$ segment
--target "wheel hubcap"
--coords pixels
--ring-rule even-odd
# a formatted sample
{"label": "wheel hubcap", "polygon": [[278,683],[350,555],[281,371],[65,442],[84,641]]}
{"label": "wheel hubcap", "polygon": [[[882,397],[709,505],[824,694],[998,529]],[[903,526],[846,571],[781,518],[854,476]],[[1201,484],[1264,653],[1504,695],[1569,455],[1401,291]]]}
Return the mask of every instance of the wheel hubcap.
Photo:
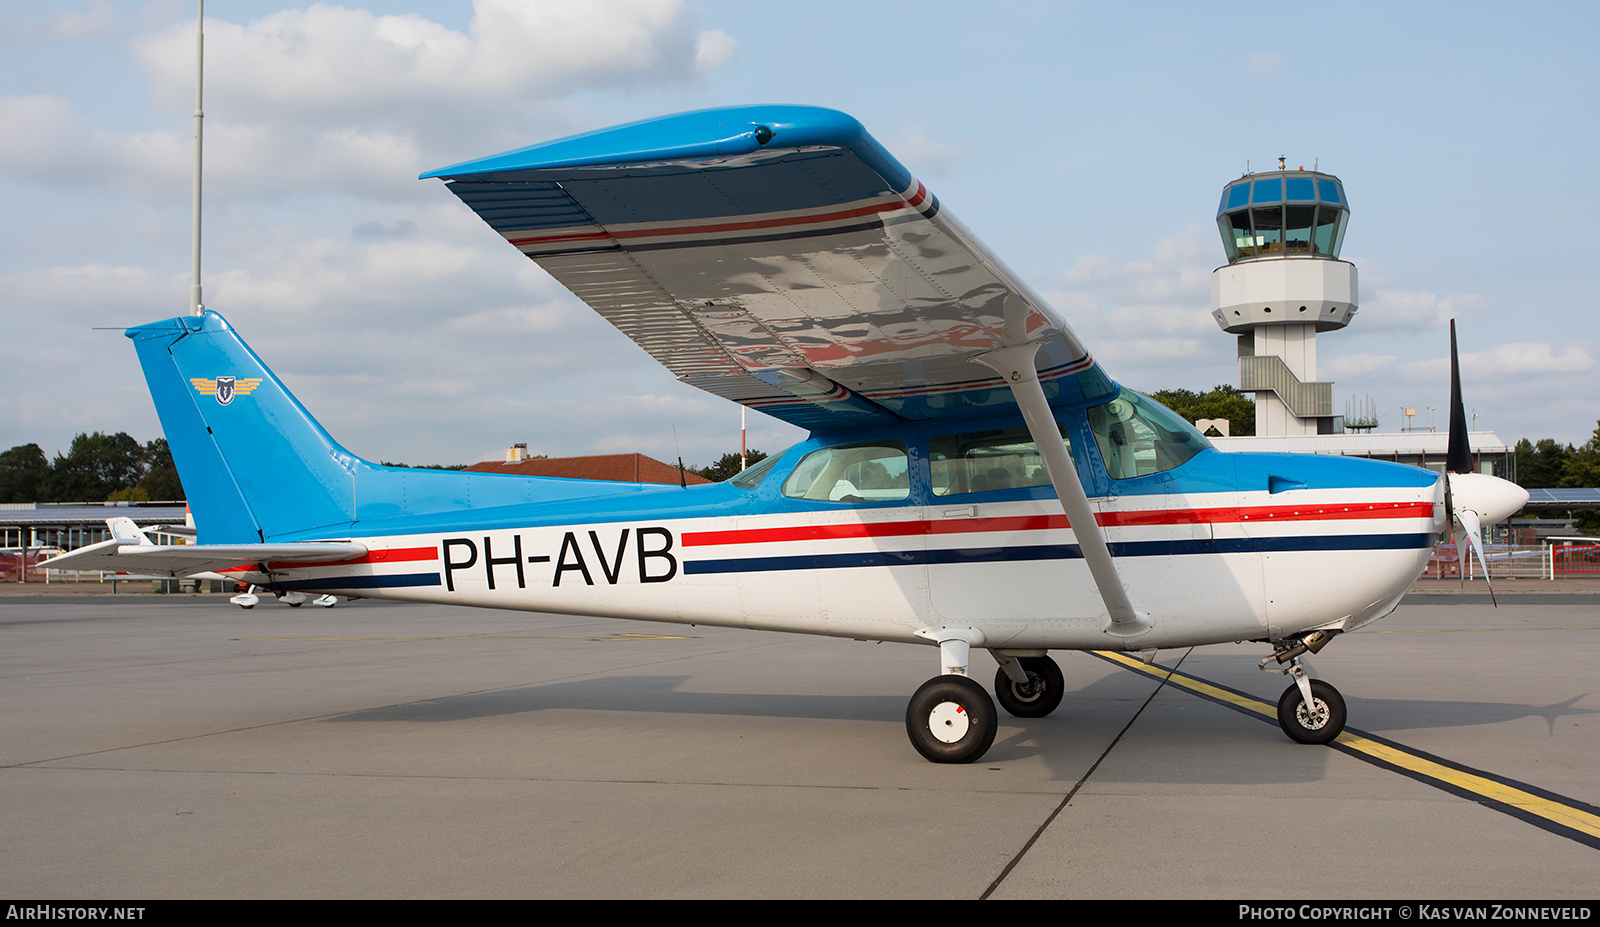
{"label": "wheel hubcap", "polygon": [[959,742],[966,734],[970,725],[970,720],[963,705],[953,702],[943,702],[933,708],[929,716],[930,731],[936,739],[943,743],[949,744]]}
{"label": "wheel hubcap", "polygon": [[1316,698],[1310,706],[1303,702],[1298,707],[1296,713],[1298,723],[1307,730],[1319,730],[1327,725],[1329,718],[1329,710],[1325,702]]}
{"label": "wheel hubcap", "polygon": [[1022,684],[1012,683],[1011,689],[1014,696],[1022,701],[1033,701],[1042,696],[1044,688],[1043,681],[1038,675],[1030,673],[1027,682]]}

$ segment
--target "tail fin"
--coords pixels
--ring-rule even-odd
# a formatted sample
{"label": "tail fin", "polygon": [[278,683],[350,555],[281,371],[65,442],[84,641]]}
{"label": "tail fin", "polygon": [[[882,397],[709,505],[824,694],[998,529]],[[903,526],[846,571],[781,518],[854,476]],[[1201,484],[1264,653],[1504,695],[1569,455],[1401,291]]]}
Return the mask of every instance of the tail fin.
{"label": "tail fin", "polygon": [[360,461],[334,441],[219,315],[209,311],[199,317],[182,317],[129,329],[125,334],[133,340],[193,513],[207,543],[260,543],[289,533],[348,524],[355,519],[354,476]]}
{"label": "tail fin", "polygon": [[422,515],[443,516],[429,521],[431,531],[452,523],[448,513],[519,504],[609,496],[664,489],[656,485],[388,467],[361,460],[336,442],[218,314],[209,311],[199,317],[181,317],[128,329],[125,334],[133,340],[203,544],[231,544],[346,537],[371,531],[415,529],[416,524],[398,525],[393,520]]}

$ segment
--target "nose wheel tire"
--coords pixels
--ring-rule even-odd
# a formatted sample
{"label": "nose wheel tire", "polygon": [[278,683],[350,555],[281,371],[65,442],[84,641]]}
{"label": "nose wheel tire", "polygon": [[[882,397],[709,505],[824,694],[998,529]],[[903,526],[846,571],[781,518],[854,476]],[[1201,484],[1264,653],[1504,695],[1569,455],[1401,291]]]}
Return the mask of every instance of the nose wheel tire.
{"label": "nose wheel tire", "polygon": [[1346,709],[1342,696],[1333,686],[1320,680],[1311,680],[1310,685],[1313,697],[1311,704],[1307,705],[1298,685],[1290,685],[1281,696],[1278,706],[1278,718],[1283,731],[1294,741],[1306,744],[1324,744],[1332,742],[1345,729]]}
{"label": "nose wheel tire", "polygon": [[924,758],[937,763],[971,763],[982,757],[992,744],[997,732],[997,714],[993,701],[981,685],[967,677],[958,675],[943,675],[925,682],[910,699],[906,715],[906,728],[913,746]]}
{"label": "nose wheel tire", "polygon": [[1020,657],[1018,661],[1028,677],[1028,685],[1015,683],[1003,669],[997,671],[994,686],[996,697],[1002,707],[1012,716],[1024,718],[1035,718],[1048,716],[1058,707],[1063,697],[1064,677],[1059,667],[1053,659],[1046,657]]}

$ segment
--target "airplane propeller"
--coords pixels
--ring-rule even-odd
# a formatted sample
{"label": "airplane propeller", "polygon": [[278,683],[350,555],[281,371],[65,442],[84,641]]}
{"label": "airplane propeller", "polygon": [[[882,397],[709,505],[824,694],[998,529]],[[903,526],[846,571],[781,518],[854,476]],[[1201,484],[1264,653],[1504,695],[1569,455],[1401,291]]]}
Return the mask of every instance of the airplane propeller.
{"label": "airplane propeller", "polygon": [[[1475,472],[1472,463],[1461,385],[1455,323],[1451,319],[1451,399],[1448,443],[1445,470],[1446,506],[1450,514],[1451,528],[1458,526],[1478,558],[1487,586],[1489,582],[1489,572],[1482,544],[1482,526],[1504,520],[1525,506],[1529,498],[1528,492],[1517,484],[1489,475]],[[1468,567],[1467,545],[1457,542],[1463,585]],[[1498,606],[1490,584],[1491,602]]]}

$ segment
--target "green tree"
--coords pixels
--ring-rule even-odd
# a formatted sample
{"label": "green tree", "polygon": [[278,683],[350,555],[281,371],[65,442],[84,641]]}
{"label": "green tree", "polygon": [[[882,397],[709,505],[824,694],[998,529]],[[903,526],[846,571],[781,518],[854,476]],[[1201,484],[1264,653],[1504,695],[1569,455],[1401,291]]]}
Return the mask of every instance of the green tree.
{"label": "green tree", "polygon": [[0,454],[0,503],[29,502],[40,501],[41,490],[51,468],[43,450],[36,444],[28,444],[14,447]]}
{"label": "green tree", "polygon": [[[687,468],[691,472],[714,482],[722,482],[741,473],[740,458],[738,453],[731,452],[721,456],[716,463],[699,469]],[[751,466],[766,458],[767,454],[758,450],[750,450],[746,457],[746,466]]]}
{"label": "green tree", "polygon": [[111,493],[134,486],[144,475],[144,448],[134,439],[123,431],[111,436],[96,431],[92,434],[79,434],[73,440],[67,454],[56,456],[43,488],[41,501],[70,502],[98,502],[106,500]]}
{"label": "green tree", "polygon": [[1591,439],[1581,447],[1569,450],[1563,465],[1560,486],[1572,488],[1589,488],[1600,487],[1600,421]]}
{"label": "green tree", "polygon": [[1201,393],[1185,389],[1159,390],[1148,395],[1193,424],[1199,419],[1214,419],[1223,418],[1229,421],[1231,436],[1253,436],[1255,432],[1255,405],[1252,397],[1229,385],[1219,384],[1209,392]]}
{"label": "green tree", "polygon": [[182,501],[186,499],[180,478],[165,438],[159,438],[146,444],[140,461],[144,472],[134,489],[144,492],[146,500],[165,501]]}
{"label": "green tree", "polygon": [[[1581,447],[1570,450],[1564,463],[1560,486],[1567,488],[1589,488],[1600,487],[1600,421],[1591,439]],[[1600,512],[1587,511],[1576,514],[1575,527],[1586,534],[1600,533]]]}
{"label": "green tree", "polygon": [[1571,447],[1546,438],[1535,443],[1523,438],[1514,448],[1516,464],[1516,482],[1525,488],[1552,488],[1560,485],[1564,475],[1568,458],[1575,452]]}

